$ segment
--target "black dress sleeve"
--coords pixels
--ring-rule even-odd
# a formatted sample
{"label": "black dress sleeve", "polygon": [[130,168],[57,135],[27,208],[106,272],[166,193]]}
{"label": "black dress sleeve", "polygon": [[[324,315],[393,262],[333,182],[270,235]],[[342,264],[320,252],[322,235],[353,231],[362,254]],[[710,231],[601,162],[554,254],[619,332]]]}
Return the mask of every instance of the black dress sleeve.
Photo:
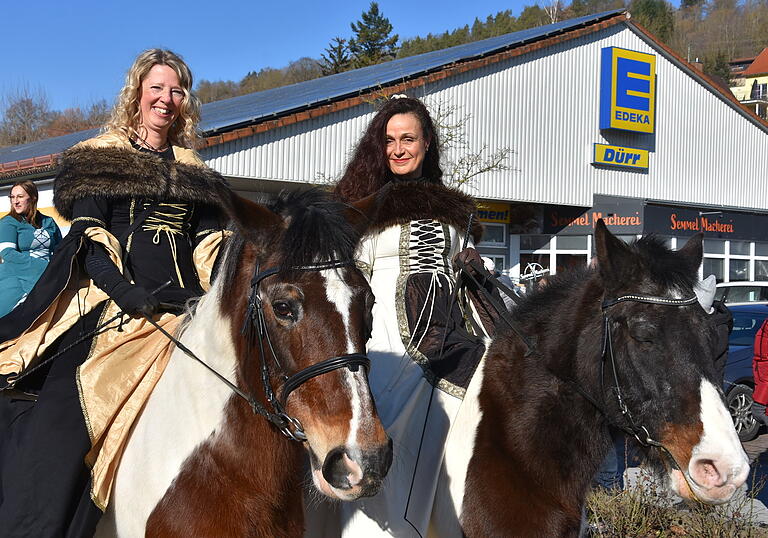
{"label": "black dress sleeve", "polygon": [[[86,239],[85,244],[84,267],[88,275],[99,288],[112,298],[125,292],[130,285],[118,268],[113,262],[102,245]],[[110,204],[104,198],[96,197],[88,197],[76,201],[73,206],[72,232],[81,233],[87,228],[97,226],[109,231],[111,212]]]}
{"label": "black dress sleeve", "polygon": [[193,216],[191,222],[192,248],[196,248],[209,234],[213,233],[220,232],[224,229],[226,224],[219,209],[210,205],[199,205],[195,207]]}

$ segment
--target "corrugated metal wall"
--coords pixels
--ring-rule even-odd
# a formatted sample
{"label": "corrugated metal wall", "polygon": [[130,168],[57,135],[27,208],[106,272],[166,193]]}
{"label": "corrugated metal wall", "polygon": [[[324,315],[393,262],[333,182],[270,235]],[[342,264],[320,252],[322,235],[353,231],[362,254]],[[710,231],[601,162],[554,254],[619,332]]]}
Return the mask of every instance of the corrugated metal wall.
{"label": "corrugated metal wall", "polygon": [[[510,170],[479,175],[467,190],[476,197],[589,206],[595,193],[692,203],[763,209],[768,208],[768,189],[765,178],[768,171],[768,136],[694,79],[659,54],[623,24],[603,31],[423,87],[418,94],[431,106],[457,107],[453,118],[470,117],[465,127],[469,150],[510,148],[513,152],[508,160]],[[304,182],[316,182],[338,177],[351,151],[372,115],[371,105],[358,107],[204,150],[206,161],[225,175]],[[657,54],[656,135],[609,134],[604,137],[599,130],[599,94],[600,50],[608,45]],[[639,136],[653,148],[648,173],[600,169],[591,166],[594,142],[638,147]],[[445,158],[457,159],[462,152],[455,150]]]}

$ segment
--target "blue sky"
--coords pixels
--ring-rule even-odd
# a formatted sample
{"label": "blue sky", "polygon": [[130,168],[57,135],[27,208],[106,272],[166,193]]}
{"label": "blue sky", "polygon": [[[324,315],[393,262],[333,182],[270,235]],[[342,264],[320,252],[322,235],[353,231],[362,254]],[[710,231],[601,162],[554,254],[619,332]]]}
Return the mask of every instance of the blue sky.
{"label": "blue sky", "polygon": [[[169,48],[182,55],[191,67],[196,80],[239,80],[248,72],[267,67],[281,67],[303,56],[318,57],[334,36],[350,37],[350,26],[369,6],[369,0],[328,1],[290,0],[269,1],[225,0],[203,2],[198,0],[155,2],[60,0],[7,0],[0,4],[0,97],[24,86],[45,92],[51,109],[59,110],[74,106],[85,106],[104,98],[111,104],[120,88],[126,71],[137,54],[145,49],[155,47]],[[380,9],[390,20],[401,39],[451,30],[508,8],[518,16],[524,5],[533,4],[534,0],[471,0],[379,0]]]}

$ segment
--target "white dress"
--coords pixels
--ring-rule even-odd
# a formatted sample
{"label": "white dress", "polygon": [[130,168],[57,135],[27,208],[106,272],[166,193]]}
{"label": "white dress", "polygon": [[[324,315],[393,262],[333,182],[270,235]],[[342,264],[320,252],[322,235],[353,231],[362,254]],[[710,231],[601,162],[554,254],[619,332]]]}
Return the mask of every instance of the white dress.
{"label": "white dress", "polygon": [[[481,376],[473,374],[484,352],[482,340],[454,327],[442,343],[447,314],[441,306],[449,304],[455,283],[451,260],[463,247],[463,235],[456,227],[425,219],[388,227],[364,239],[359,250],[358,264],[367,275],[376,300],[373,309],[373,331],[366,350],[371,360],[370,385],[382,424],[393,441],[394,460],[381,490],[376,496],[334,506],[312,503],[307,513],[307,536],[380,536],[417,537],[435,533],[439,536],[461,536],[457,521],[463,490],[464,474],[474,440],[474,427],[479,418],[475,402]],[[463,313],[456,304],[451,312],[461,322]]]}

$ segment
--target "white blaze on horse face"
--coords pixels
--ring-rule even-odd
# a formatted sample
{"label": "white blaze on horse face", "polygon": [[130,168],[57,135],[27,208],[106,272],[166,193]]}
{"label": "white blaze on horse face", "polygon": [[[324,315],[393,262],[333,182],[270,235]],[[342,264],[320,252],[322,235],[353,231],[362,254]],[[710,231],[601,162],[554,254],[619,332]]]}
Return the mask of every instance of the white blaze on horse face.
{"label": "white blaze on horse face", "polygon": [[[349,389],[352,414],[347,441],[347,449],[351,456],[358,457],[360,449],[357,441],[362,419],[367,416],[371,416],[372,412],[369,392],[364,371],[360,367],[356,373],[344,368],[343,373]],[[337,269],[331,269],[320,272],[326,281],[326,295],[330,303],[335,305],[342,319],[347,346],[346,352],[349,354],[358,352],[351,338],[349,317],[353,292],[349,285],[342,279]]]}
{"label": "white blaze on horse face", "polygon": [[727,502],[733,494],[745,481],[749,472],[749,462],[739,440],[731,418],[716,388],[707,379],[702,379],[700,387],[700,417],[703,427],[703,433],[699,442],[693,449],[686,473],[696,496],[704,502],[716,504]]}

